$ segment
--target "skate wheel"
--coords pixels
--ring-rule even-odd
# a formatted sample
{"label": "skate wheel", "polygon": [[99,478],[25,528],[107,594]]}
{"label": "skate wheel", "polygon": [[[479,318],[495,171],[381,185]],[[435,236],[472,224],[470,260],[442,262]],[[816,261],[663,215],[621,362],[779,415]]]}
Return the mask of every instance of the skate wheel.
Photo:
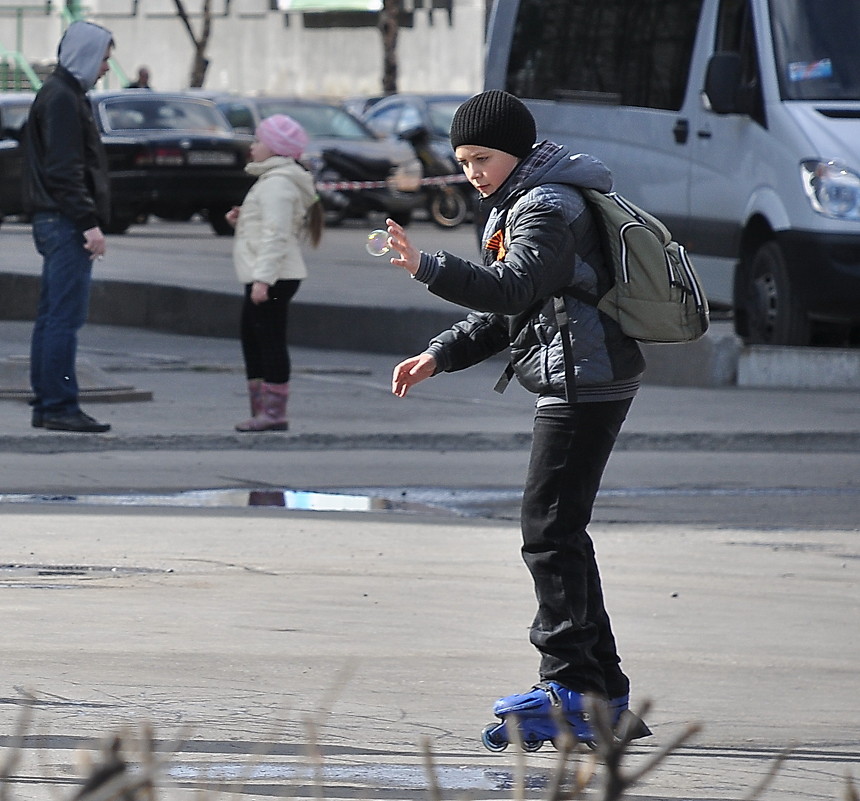
{"label": "skate wheel", "polygon": [[522,750],[526,752],[535,752],[541,749],[543,745],[544,740],[525,740],[522,744]]}
{"label": "skate wheel", "polygon": [[509,744],[503,740],[497,740],[493,737],[493,733],[499,724],[490,723],[482,730],[481,737],[481,741],[485,748],[492,752],[499,752],[504,751]]}

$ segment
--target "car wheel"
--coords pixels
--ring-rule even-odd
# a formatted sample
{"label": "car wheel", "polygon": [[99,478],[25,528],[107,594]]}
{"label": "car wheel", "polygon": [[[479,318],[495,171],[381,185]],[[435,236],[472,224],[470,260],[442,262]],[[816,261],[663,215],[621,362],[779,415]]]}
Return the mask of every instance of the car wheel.
{"label": "car wheel", "polygon": [[444,187],[431,194],[428,206],[429,214],[432,221],[437,225],[444,228],[455,228],[465,221],[468,213],[468,207],[466,201],[461,192],[451,187]]}
{"label": "car wheel", "polygon": [[225,216],[230,209],[227,207],[215,207],[207,210],[207,219],[214,233],[219,236],[233,236],[235,232],[234,227],[227,222]]}
{"label": "car wheel", "polygon": [[101,227],[105,234],[124,234],[135,220],[136,215],[130,214],[112,212],[110,222]]}
{"label": "car wheel", "polygon": [[744,313],[747,342],[751,344],[792,345],[808,345],[810,340],[810,325],[808,317],[791,284],[783,255],[777,242],[769,241],[761,246],[755,253],[747,270],[742,288]]}

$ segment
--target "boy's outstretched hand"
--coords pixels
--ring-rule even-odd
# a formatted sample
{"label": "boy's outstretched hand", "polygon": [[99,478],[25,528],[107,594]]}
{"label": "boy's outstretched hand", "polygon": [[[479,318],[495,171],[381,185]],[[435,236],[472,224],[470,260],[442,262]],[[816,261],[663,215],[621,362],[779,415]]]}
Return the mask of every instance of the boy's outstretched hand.
{"label": "boy's outstretched hand", "polygon": [[390,264],[403,268],[413,276],[418,270],[420,262],[420,251],[412,245],[403,228],[389,217],[386,222],[391,247],[400,253],[400,258],[391,257]]}
{"label": "boy's outstretched hand", "polygon": [[394,368],[392,380],[392,391],[397,397],[404,398],[412,386],[434,375],[437,367],[435,358],[431,355],[424,353],[406,359]]}

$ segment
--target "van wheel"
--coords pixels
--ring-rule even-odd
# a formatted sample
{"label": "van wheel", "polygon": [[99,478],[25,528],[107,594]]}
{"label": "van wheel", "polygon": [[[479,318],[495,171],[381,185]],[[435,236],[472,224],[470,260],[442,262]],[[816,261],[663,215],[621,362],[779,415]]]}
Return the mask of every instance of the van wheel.
{"label": "van wheel", "polygon": [[744,315],[747,326],[747,343],[752,344],[789,345],[808,345],[810,340],[810,324],[805,311],[791,285],[783,255],[777,243],[770,241],[761,246],[755,254],[747,272],[744,290]]}

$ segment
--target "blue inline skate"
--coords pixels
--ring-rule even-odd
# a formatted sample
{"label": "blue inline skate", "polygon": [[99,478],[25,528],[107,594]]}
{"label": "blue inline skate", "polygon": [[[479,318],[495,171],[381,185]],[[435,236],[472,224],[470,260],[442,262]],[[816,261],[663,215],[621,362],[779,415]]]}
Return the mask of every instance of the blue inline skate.
{"label": "blue inline skate", "polygon": [[[494,705],[494,713],[502,722],[487,724],[481,735],[482,742],[489,751],[501,752],[516,738],[511,736],[510,727],[515,724],[519,730],[523,751],[538,751],[547,739],[555,744],[560,734],[559,717],[569,726],[569,731],[578,741],[594,748],[595,734],[583,703],[583,695],[552,681],[539,683],[529,692],[500,698]],[[615,730],[622,725],[633,735],[630,739],[647,736],[651,733],[645,724],[628,710],[628,695],[608,700],[611,723]]]}

